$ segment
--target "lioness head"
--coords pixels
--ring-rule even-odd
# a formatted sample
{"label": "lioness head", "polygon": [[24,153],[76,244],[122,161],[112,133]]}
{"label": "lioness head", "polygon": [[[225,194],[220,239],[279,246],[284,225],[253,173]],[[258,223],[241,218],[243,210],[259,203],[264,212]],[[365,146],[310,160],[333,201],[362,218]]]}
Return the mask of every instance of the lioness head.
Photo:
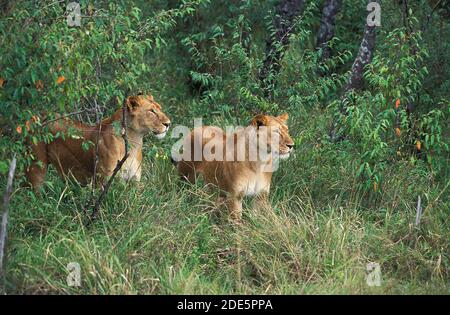
{"label": "lioness head", "polygon": [[[261,114],[257,115],[252,119],[251,124],[253,126],[257,129],[258,136],[264,135],[263,136],[267,137],[268,149],[273,154],[278,155],[282,159],[288,158],[294,147],[294,142],[289,134],[288,127],[286,123],[289,114],[285,113],[277,117]],[[278,147],[277,151],[273,152],[274,147]],[[265,127],[267,128],[260,128]]]}
{"label": "lioness head", "polygon": [[136,96],[131,96],[127,98],[126,103],[128,110],[130,119],[129,122],[129,127],[139,133],[145,133],[152,132],[159,139],[164,138],[170,126],[170,119],[162,112],[161,107],[154,99],[152,95],[138,95]]}

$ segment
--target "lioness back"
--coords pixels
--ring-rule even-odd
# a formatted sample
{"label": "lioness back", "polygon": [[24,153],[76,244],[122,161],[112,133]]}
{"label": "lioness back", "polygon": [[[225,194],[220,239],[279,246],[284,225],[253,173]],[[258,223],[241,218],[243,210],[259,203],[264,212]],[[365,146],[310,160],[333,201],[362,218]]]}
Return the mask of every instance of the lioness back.
{"label": "lioness back", "polygon": [[[33,187],[38,188],[44,181],[48,165],[53,164],[61,177],[72,176],[83,185],[90,182],[95,174],[101,181],[113,173],[118,161],[122,159],[125,153],[125,145],[121,135],[117,135],[113,123],[118,121],[119,127],[123,117],[122,109],[118,109],[114,114],[97,125],[91,126],[65,118],[58,118],[53,122],[48,122],[48,128],[55,138],[50,143],[40,142],[34,145],[28,138],[28,143],[35,158],[26,171],[26,176]],[[127,135],[130,146],[129,155],[121,171],[123,179],[139,180],[141,172],[143,136],[151,132],[158,137],[163,137],[169,128],[170,120],[161,110],[161,105],[155,102],[152,96],[139,96],[127,97],[126,106]],[[96,157],[98,151],[98,160],[96,166]]]}

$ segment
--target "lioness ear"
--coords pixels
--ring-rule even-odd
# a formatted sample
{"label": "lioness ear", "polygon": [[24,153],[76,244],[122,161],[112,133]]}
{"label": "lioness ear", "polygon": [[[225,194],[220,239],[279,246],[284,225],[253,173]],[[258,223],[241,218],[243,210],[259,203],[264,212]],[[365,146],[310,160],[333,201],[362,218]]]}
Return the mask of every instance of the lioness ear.
{"label": "lioness ear", "polygon": [[267,120],[265,116],[261,114],[255,116],[250,124],[258,128],[261,126],[267,126]]}
{"label": "lioness ear", "polygon": [[153,102],[154,100],[153,96],[151,95],[146,95],[146,98],[151,101]]}
{"label": "lioness ear", "polygon": [[283,121],[287,121],[289,116],[288,115],[287,113],[283,113],[282,115],[278,116],[279,119]]}
{"label": "lioness ear", "polygon": [[136,96],[131,96],[126,99],[126,103],[128,110],[133,110],[140,105],[139,104],[139,103]]}

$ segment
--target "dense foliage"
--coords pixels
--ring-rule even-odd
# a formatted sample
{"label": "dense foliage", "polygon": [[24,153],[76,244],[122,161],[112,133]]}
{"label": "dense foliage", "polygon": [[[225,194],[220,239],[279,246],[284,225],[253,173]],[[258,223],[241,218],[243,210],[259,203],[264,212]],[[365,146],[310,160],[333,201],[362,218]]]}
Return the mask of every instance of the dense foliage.
{"label": "dense foliage", "polygon": [[[331,57],[323,61],[316,42],[324,1],[305,1],[301,12],[292,22],[288,43],[277,42],[276,6],[282,1],[227,0],[81,1],[81,26],[67,26],[67,2],[49,1],[6,1],[0,13],[0,187],[4,190],[9,162],[14,154],[20,159],[12,201],[6,287],[8,292],[155,293],[324,293],[335,292],[358,293],[448,292],[449,262],[449,116],[450,58],[448,10],[440,1],[384,1],[372,61],[364,70],[364,87],[360,90],[344,91],[364,33],[367,1],[344,0],[336,17],[335,37],[330,41]],[[198,186],[181,186],[168,158],[174,138],[158,142],[150,137],[145,142],[144,179],[137,185],[116,182],[103,205],[101,219],[86,228],[83,224],[84,209],[92,189],[61,181],[53,172],[39,194],[20,186],[24,182],[23,171],[30,159],[23,141],[30,131],[43,128],[37,118],[42,112],[68,114],[92,124],[116,110],[125,96],[150,91],[175,123],[192,127],[193,117],[202,117],[205,124],[245,125],[253,114],[289,112],[289,126],[296,143],[296,153],[275,175],[271,197],[273,212],[262,213],[248,204],[244,213],[246,224],[236,229],[214,214],[214,197]],[[271,71],[262,83],[260,73],[265,62],[269,38],[281,53],[279,71]],[[364,279],[366,262],[380,262],[384,281],[380,289],[366,286]],[[82,288],[67,287],[65,265],[77,260],[85,271]],[[424,217],[419,228],[413,225],[418,195],[422,198]],[[338,141],[330,137],[330,130],[337,125]],[[39,134],[50,142],[48,133]]]}

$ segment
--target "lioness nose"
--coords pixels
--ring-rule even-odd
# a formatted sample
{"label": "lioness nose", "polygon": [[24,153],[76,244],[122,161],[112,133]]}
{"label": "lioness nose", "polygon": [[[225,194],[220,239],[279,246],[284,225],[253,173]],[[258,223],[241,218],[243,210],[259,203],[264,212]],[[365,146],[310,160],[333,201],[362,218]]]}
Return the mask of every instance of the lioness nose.
{"label": "lioness nose", "polygon": [[292,149],[294,146],[294,144],[287,144],[286,146],[290,149]]}
{"label": "lioness nose", "polygon": [[169,128],[170,124],[170,122],[166,122],[162,123],[165,127]]}

